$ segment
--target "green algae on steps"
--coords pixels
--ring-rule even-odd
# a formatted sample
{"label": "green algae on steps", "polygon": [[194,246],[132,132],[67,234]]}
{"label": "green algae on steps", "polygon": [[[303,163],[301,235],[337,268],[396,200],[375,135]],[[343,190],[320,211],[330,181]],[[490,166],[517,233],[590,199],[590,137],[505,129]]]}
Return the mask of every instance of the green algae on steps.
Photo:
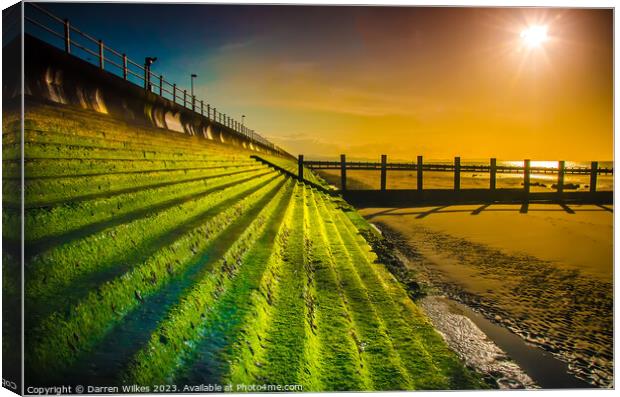
{"label": "green algae on steps", "polygon": [[[61,204],[67,201],[80,201],[127,192],[134,190],[159,187],[168,184],[197,180],[201,178],[210,178],[257,170],[261,168],[255,164],[222,163],[214,166],[176,170],[164,170],[118,173],[96,174],[84,176],[78,175],[36,178],[29,178],[25,191],[25,199],[28,203],[28,208]],[[20,184],[20,180],[9,180],[7,189],[15,189]]]}
{"label": "green algae on steps", "polygon": [[126,380],[142,384],[150,384],[170,380],[174,375],[180,361],[187,357],[188,351],[205,330],[204,326],[205,322],[217,321],[219,298],[227,295],[227,289],[231,287],[238,273],[244,270],[244,260],[246,255],[266,227],[278,204],[282,200],[286,200],[291,190],[291,182],[279,189],[278,194],[267,204],[255,219],[237,239],[221,260],[215,265],[210,273],[196,283],[193,289],[183,297],[177,306],[173,308],[158,330],[154,332],[148,345],[137,354],[126,376]]}
{"label": "green algae on steps", "polygon": [[35,372],[49,371],[50,365],[58,369],[71,364],[79,354],[90,349],[95,342],[102,337],[112,322],[120,321],[126,313],[140,303],[143,297],[154,292],[173,275],[181,272],[188,266],[191,259],[213,239],[225,230],[225,226],[244,213],[250,207],[260,202],[259,198],[280,184],[275,180],[258,191],[247,197],[238,204],[219,214],[202,225],[180,237],[171,245],[162,247],[145,261],[132,267],[130,271],[117,278],[102,285],[73,307],[66,313],[55,312],[29,332],[40,335],[36,342],[29,345],[28,353],[31,364]]}
{"label": "green algae on steps", "polygon": [[[59,106],[46,105],[29,114],[27,144],[31,158],[24,161],[33,206],[26,209],[34,226],[41,223],[39,204],[65,207],[53,217],[44,218],[52,225],[39,239],[48,243],[28,259],[27,305],[40,307],[53,296],[63,297],[29,318],[28,337],[29,373],[39,374],[53,370],[57,380],[68,374],[97,380],[97,373],[77,367],[96,359],[99,364],[115,363],[106,373],[106,379],[143,383],[180,380],[303,385],[303,391],[438,389],[484,387],[473,374],[464,368],[398,283],[377,260],[358,230],[369,226],[356,218],[346,203],[291,180],[248,158],[252,151],[199,138],[124,124],[104,115],[96,115]],[[293,158],[268,157],[281,167],[296,174],[297,164]],[[18,161],[6,160],[4,176],[19,177]],[[306,168],[305,178],[320,184],[325,183]],[[2,139],[16,144],[14,131],[6,133]],[[116,335],[124,344],[111,346]],[[133,341],[135,349],[122,349]],[[136,326],[145,332],[137,338]]]}
{"label": "green algae on steps", "polygon": [[[25,240],[32,242],[69,233],[73,231],[112,219],[127,216],[145,209],[163,206],[202,195],[219,187],[250,178],[254,178],[269,174],[269,170],[263,169],[253,171],[219,176],[211,178],[200,178],[193,181],[168,184],[163,186],[129,191],[83,201],[71,202],[50,207],[33,208],[25,213]],[[6,211],[3,215],[9,224],[18,224],[20,218],[18,211]],[[8,233],[6,237],[17,239],[13,234]]]}
{"label": "green algae on steps", "polygon": [[[25,295],[30,305],[29,315],[38,314],[39,301],[46,312],[70,302],[72,297],[84,295],[88,291],[114,276],[128,270],[130,264],[144,261],[161,247],[173,243],[176,238],[200,226],[203,222],[234,205],[243,198],[252,194],[274,179],[276,174],[267,177],[257,178],[219,191],[210,195],[175,206],[79,239],[69,241],[64,244],[56,246],[33,257],[28,263],[28,283]],[[54,296],[60,297],[50,306],[49,301]],[[76,258],[76,253],[81,253],[80,257]],[[75,290],[74,286],[81,287]]]}

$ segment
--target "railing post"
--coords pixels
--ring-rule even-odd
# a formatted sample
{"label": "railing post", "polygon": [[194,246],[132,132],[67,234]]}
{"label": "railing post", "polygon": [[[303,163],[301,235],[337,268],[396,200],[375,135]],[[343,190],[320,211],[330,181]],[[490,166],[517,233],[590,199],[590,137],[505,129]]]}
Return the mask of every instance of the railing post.
{"label": "railing post", "polygon": [[150,76],[150,65],[147,61],[147,59],[145,59],[144,70],[144,89],[150,92],[151,91]]}
{"label": "railing post", "polygon": [[195,111],[195,95],[192,95],[192,110]]}
{"label": "railing post", "polygon": [[187,107],[187,91],[185,88],[183,91],[183,107]]}
{"label": "railing post", "polygon": [[565,161],[559,161],[558,164],[558,173],[557,188],[557,192],[559,193],[563,193],[564,180],[565,170]]}
{"label": "railing post", "polygon": [[68,19],[64,19],[64,30],[65,48],[65,52],[70,53],[71,53],[71,48],[70,27],[70,23]]}
{"label": "railing post", "polygon": [[590,192],[594,193],[595,191],[596,193],[597,183],[598,167],[598,163],[597,161],[593,161],[591,162],[590,181]]}
{"label": "railing post", "polygon": [[159,95],[163,97],[163,75],[160,75],[159,78]]}
{"label": "railing post", "polygon": [[127,62],[127,56],[126,54],[122,54],[123,70],[123,79],[126,80],[127,80],[128,71]]}
{"label": "railing post", "polygon": [[525,193],[529,194],[530,190],[530,168],[531,163],[529,159],[525,159],[527,160],[524,160],[524,189]]}
{"label": "railing post", "polygon": [[417,190],[422,192],[423,188],[423,156],[419,155],[418,157],[417,155]]}
{"label": "railing post", "polygon": [[490,190],[495,190],[496,188],[496,179],[497,167],[496,158],[491,158],[490,161]]}
{"label": "railing post", "polygon": [[177,83],[173,84],[173,103],[176,103],[176,84]]}
{"label": "railing post", "polygon": [[347,190],[346,185],[346,155],[341,153],[340,157],[341,179],[341,188],[342,192]]}
{"label": "railing post", "polygon": [[207,104],[207,118],[211,119],[210,108],[210,104]]}
{"label": "railing post", "polygon": [[302,154],[299,154],[298,157],[298,179],[301,181],[303,181],[304,177],[303,175],[304,171],[303,167],[304,157]]}
{"label": "railing post", "polygon": [[460,161],[460,156],[459,158],[458,156],[454,158],[454,188],[455,192],[460,190],[460,174],[461,170]]}
{"label": "railing post", "polygon": [[104,70],[104,47],[103,42],[102,40],[98,40],[99,54],[99,65],[100,69]]}
{"label": "railing post", "polygon": [[204,116],[204,101],[202,100],[200,101],[201,105],[201,115]]}
{"label": "railing post", "polygon": [[381,156],[381,180],[380,189],[383,191],[387,190],[386,189],[386,181],[387,161],[387,155],[383,154]]}

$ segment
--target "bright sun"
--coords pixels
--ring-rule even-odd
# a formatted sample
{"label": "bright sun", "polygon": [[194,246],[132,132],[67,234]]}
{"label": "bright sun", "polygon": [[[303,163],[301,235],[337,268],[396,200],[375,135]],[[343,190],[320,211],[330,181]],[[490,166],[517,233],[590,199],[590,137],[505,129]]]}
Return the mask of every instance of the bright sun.
{"label": "bright sun", "polygon": [[524,41],[527,46],[531,48],[540,46],[543,42],[547,40],[547,26],[530,26],[521,32],[521,37]]}

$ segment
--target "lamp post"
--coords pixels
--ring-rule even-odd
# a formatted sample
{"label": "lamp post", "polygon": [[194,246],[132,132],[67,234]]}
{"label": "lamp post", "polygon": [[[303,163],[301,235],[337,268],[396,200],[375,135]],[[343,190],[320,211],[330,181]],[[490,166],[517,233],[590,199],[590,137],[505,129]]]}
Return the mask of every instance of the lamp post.
{"label": "lamp post", "polygon": [[144,70],[145,74],[144,78],[145,88],[146,90],[151,91],[151,86],[150,79],[151,71],[150,73],[151,66],[156,60],[157,62],[157,57],[145,57]]}
{"label": "lamp post", "polygon": [[193,98],[194,95],[194,79],[198,76],[195,74],[191,74],[191,94]]}

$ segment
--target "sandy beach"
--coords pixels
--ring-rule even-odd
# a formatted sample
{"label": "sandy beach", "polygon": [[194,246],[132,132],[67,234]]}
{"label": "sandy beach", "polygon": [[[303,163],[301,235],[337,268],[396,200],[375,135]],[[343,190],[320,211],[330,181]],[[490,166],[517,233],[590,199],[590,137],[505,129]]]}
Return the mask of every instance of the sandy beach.
{"label": "sandy beach", "polygon": [[609,387],[613,381],[612,347],[613,329],[612,313],[613,293],[612,283],[613,261],[613,206],[533,204],[528,205],[469,205],[402,208],[367,208],[360,211],[366,218],[405,244],[413,265],[448,295],[459,300],[532,343],[543,348],[569,364],[569,370],[578,377],[598,386]]}

